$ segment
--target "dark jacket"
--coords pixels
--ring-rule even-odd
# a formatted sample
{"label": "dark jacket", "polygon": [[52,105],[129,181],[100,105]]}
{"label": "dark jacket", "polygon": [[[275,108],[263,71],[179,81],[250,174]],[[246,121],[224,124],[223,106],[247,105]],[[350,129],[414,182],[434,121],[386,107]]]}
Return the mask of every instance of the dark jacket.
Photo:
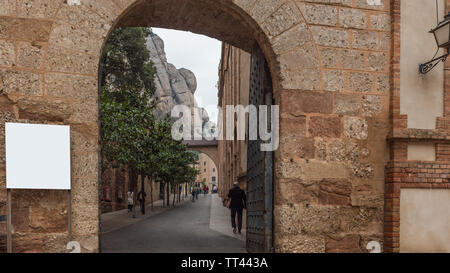
{"label": "dark jacket", "polygon": [[231,199],[230,204],[230,208],[246,208],[246,195],[244,191],[237,186],[236,186],[229,190],[229,191],[228,197]]}

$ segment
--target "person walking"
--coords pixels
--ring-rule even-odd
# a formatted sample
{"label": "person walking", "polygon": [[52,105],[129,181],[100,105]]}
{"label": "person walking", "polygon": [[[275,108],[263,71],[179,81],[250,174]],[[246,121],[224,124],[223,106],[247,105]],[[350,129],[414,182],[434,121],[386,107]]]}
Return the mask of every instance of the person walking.
{"label": "person walking", "polygon": [[236,213],[238,218],[238,222],[237,229],[239,234],[241,234],[242,224],[242,214],[244,207],[246,210],[246,195],[244,191],[238,186],[238,182],[234,182],[233,187],[233,188],[229,190],[228,198],[230,199],[229,207],[231,211],[231,224],[233,229],[233,233],[236,233]]}
{"label": "person walking", "polygon": [[191,192],[192,196],[192,202],[195,202],[195,191],[196,191],[194,187],[193,187]]}
{"label": "person walking", "polygon": [[134,202],[134,198],[133,200],[134,196],[133,197],[134,193],[135,192],[129,191],[128,191],[127,194],[127,198],[128,212],[131,212],[133,208]]}

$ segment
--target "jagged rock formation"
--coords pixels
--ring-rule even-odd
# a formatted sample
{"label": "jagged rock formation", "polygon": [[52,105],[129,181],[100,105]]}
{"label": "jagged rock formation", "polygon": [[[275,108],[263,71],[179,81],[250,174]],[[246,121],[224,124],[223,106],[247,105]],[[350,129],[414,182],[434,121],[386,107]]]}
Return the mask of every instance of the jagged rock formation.
{"label": "jagged rock formation", "polygon": [[197,86],[197,81],[194,73],[187,69],[183,68],[177,69],[174,65],[167,62],[166,54],[164,50],[164,41],[157,35],[153,33],[147,38],[147,47],[150,52],[150,59],[153,63],[156,70],[155,80],[156,88],[155,99],[157,104],[156,107],[156,115],[161,118],[170,113],[173,107],[180,104],[188,106],[191,108],[191,113],[194,113],[194,110],[202,114],[202,123],[208,122],[209,118],[205,109],[196,107],[198,106],[194,96]]}

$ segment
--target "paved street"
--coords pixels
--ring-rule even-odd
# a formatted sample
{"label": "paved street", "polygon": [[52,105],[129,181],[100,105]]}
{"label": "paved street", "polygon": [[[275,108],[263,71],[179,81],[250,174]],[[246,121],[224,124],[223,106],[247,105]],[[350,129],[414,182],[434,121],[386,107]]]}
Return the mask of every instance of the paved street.
{"label": "paved street", "polygon": [[[109,223],[107,231],[102,234],[102,252],[149,252],[178,253],[182,252],[193,253],[208,253],[212,252],[221,253],[241,253],[245,252],[245,240],[244,235],[239,236],[235,235],[231,232],[231,228],[226,228],[229,221],[228,210],[219,204],[220,200],[216,195],[199,195],[199,199],[195,203],[188,201],[172,209],[169,209],[132,223],[113,229]],[[113,222],[109,218],[107,222]]]}

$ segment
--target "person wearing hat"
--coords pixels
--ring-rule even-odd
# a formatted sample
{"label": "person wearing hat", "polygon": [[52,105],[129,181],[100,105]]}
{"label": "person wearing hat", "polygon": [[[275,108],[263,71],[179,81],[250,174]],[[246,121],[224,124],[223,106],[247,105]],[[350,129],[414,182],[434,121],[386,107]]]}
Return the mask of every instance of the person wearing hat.
{"label": "person wearing hat", "polygon": [[241,234],[242,224],[242,214],[244,207],[246,210],[246,195],[244,191],[238,186],[238,182],[234,182],[233,184],[233,188],[229,190],[228,198],[230,199],[229,207],[231,211],[231,224],[233,229],[233,233],[236,233],[236,213],[238,217],[238,223],[237,227],[238,229],[238,233]]}

